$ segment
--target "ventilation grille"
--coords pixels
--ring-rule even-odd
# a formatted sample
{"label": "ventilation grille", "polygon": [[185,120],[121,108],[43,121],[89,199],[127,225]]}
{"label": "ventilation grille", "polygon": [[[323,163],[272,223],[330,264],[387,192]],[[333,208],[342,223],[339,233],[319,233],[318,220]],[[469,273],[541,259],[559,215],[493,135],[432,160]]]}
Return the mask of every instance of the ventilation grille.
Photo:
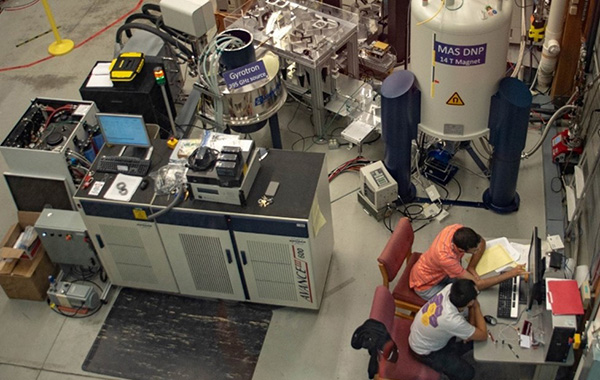
{"label": "ventilation grille", "polygon": [[104,242],[107,247],[118,270],[120,276],[123,281],[130,283],[153,284],[159,284],[148,257],[141,237],[136,228],[103,224],[98,225],[102,233]]}
{"label": "ventilation grille", "polygon": [[180,239],[196,289],[196,290],[222,293],[229,294],[233,294],[232,286],[221,244],[219,238],[186,234],[180,234]]}
{"label": "ventilation grille", "polygon": [[261,299],[269,299],[278,300],[297,301],[297,296],[294,278],[294,271],[291,251],[288,244],[259,242],[257,241],[248,241],[248,258],[254,274],[258,294]]}

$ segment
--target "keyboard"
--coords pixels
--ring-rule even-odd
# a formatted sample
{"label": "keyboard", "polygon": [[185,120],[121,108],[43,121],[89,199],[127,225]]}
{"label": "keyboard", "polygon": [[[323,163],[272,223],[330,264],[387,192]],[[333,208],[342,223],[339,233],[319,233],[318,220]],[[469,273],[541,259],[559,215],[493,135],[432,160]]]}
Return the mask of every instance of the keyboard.
{"label": "keyboard", "polygon": [[102,156],[98,159],[98,163],[96,167],[96,172],[117,173],[121,173],[136,176],[145,176],[149,170],[151,161],[134,157],[122,156]]}
{"label": "keyboard", "polygon": [[517,318],[519,310],[519,294],[520,276],[518,276],[499,283],[497,317],[502,318]]}

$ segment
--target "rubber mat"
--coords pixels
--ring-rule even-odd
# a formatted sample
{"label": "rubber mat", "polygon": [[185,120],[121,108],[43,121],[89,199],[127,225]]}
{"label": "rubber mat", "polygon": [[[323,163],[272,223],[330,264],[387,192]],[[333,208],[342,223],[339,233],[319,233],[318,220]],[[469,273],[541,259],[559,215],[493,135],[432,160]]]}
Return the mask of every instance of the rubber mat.
{"label": "rubber mat", "polygon": [[100,374],[131,379],[212,379],[251,380],[272,315],[273,307],[262,305],[226,301],[198,299],[126,288],[119,294],[82,366],[83,370]]}

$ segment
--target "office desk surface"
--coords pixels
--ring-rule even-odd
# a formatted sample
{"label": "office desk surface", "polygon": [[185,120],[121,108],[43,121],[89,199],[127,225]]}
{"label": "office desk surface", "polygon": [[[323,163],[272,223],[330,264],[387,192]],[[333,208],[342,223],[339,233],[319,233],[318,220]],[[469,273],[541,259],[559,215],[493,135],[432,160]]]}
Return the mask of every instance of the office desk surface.
{"label": "office desk surface", "polygon": [[[494,338],[495,343],[490,339],[480,342],[474,342],[474,358],[478,361],[515,363],[516,364],[539,364],[559,366],[570,366],[575,362],[572,349],[566,363],[546,362],[545,359],[552,332],[551,312],[545,309],[545,305],[534,305],[531,311],[526,311],[526,305],[521,304],[519,308],[521,314],[520,320],[498,318],[498,323],[494,326],[487,325],[488,330]],[[547,343],[534,348],[521,348],[519,342],[519,335],[525,320],[529,321],[533,324],[534,334],[543,334],[542,340]],[[482,291],[478,297],[483,314],[496,316],[498,295],[498,284]],[[508,343],[512,346],[515,353],[511,352]]]}

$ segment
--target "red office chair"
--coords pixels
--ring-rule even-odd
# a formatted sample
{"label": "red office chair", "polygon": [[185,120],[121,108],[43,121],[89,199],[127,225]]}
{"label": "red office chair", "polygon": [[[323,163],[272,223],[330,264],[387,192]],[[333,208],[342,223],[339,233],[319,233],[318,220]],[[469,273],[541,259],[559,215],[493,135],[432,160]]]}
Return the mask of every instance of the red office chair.
{"label": "red office chair", "polygon": [[379,358],[379,367],[377,375],[375,377],[376,380],[436,380],[440,379],[440,374],[424,364],[416,360],[410,352],[408,338],[412,321],[407,319],[399,318],[394,318],[395,310],[395,305],[394,300],[388,289],[383,286],[378,286],[375,291],[373,301],[369,318],[380,322],[385,325],[392,339],[396,344],[398,354],[396,362],[390,362],[384,357]]}
{"label": "red office chair", "polygon": [[401,218],[398,223],[386,245],[378,258],[379,266],[383,279],[383,285],[389,289],[389,283],[395,279],[404,262],[406,262],[405,268],[398,282],[394,288],[392,293],[394,298],[396,307],[402,309],[410,311],[410,315],[400,312],[396,312],[396,316],[412,320],[420,308],[427,302],[417,295],[409,286],[409,281],[410,271],[421,255],[420,253],[412,253],[412,246],[414,239],[414,233],[408,218]]}

